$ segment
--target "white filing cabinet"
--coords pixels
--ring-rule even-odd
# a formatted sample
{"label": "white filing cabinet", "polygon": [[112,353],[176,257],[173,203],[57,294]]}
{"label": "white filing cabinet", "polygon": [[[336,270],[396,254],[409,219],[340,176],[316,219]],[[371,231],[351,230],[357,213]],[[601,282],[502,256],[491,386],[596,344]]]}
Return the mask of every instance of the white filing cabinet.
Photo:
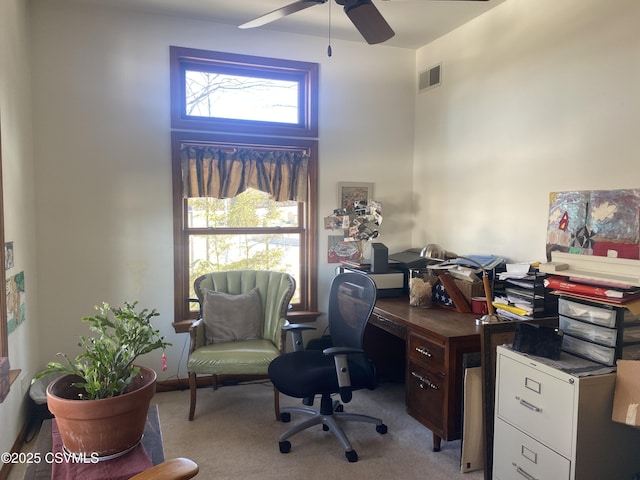
{"label": "white filing cabinet", "polygon": [[[494,480],[562,480],[632,480],[633,474],[640,471],[640,429],[616,423],[611,420],[613,394],[615,385],[615,373],[578,377],[553,367],[543,358],[524,355],[500,345],[497,350],[496,392],[493,473]],[[584,361],[563,352],[561,360],[566,363],[574,360],[579,364]]]}

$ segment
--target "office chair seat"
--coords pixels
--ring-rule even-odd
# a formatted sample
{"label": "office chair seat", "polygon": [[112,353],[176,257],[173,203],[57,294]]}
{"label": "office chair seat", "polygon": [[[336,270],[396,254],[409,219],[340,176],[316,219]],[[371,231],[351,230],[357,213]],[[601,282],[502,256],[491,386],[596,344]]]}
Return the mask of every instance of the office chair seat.
{"label": "office chair seat", "polygon": [[[320,351],[305,350],[284,355],[273,360],[269,367],[269,374],[273,383],[277,385],[280,392],[290,397],[301,398],[312,397],[316,394],[338,394],[340,390],[335,370],[335,364],[333,356],[324,354]],[[377,385],[375,370],[372,365],[363,357],[358,361],[354,359],[348,361],[351,384],[351,391],[365,388],[374,389]]]}

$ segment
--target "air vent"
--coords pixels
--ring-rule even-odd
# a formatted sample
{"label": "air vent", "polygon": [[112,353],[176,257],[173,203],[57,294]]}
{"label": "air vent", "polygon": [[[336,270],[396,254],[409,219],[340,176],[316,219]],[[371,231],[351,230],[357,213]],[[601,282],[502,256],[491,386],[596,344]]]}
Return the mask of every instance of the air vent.
{"label": "air vent", "polygon": [[428,69],[424,71],[419,74],[419,93],[429,89],[434,87],[440,85],[441,81],[441,65],[439,64]]}

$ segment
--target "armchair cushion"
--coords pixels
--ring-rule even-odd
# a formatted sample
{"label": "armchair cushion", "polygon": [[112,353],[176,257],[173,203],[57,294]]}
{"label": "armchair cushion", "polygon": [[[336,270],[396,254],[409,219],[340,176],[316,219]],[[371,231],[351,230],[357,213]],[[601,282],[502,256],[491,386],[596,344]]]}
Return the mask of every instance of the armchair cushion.
{"label": "armchair cushion", "polygon": [[203,320],[205,327],[206,344],[245,340],[253,340],[262,338],[263,317],[261,297],[258,288],[254,288],[248,292],[236,295],[210,290],[206,290],[204,295]]}
{"label": "armchair cushion", "polygon": [[232,342],[216,343],[199,348],[190,355],[187,363],[188,371],[196,374],[253,375],[267,375],[268,367],[272,360],[280,355],[280,351],[272,342],[263,339]]}

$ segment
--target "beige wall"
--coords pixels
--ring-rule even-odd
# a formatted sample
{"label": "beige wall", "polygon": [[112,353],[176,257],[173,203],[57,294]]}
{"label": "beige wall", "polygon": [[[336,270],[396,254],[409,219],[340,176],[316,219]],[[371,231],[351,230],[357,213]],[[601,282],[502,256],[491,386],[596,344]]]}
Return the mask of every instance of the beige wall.
{"label": "beige wall", "polygon": [[633,0],[602,1],[598,0],[508,0],[480,18],[417,51],[417,72],[442,62],[442,85],[417,95],[416,104],[414,185],[417,228],[412,232],[415,244],[434,242],[460,254],[499,254],[516,261],[544,260],[548,197],[552,191],[633,188],[640,187],[639,139],[637,131],[640,120],[640,34],[640,2]]}
{"label": "beige wall", "polygon": [[[186,375],[182,350],[186,338],[171,333],[172,292],[171,180],[170,176],[168,46],[173,45],[320,62],[320,216],[335,208],[337,181],[375,182],[376,198],[383,202],[385,213],[381,240],[393,250],[435,242],[459,253],[497,253],[515,260],[543,260],[548,193],[557,190],[638,187],[637,134],[639,110],[640,48],[635,28],[640,22],[640,4],[634,0],[509,0],[480,18],[416,52],[333,40],[333,58],[326,58],[326,40],[259,30],[243,31],[211,23],[116,10],[88,8],[68,0],[3,0],[0,4],[0,107],[5,175],[6,238],[16,245],[16,271],[26,271],[28,320],[10,336],[11,363],[22,368],[24,374],[0,409],[1,450],[9,449],[23,420],[21,406],[27,380],[58,351],[74,352],[78,334],[85,333],[79,319],[100,302],[134,299],[161,312],[162,330],[174,342],[165,376]],[[424,93],[415,94],[416,72],[442,62],[443,85]],[[324,260],[328,232],[320,230],[320,305],[324,304],[333,267]],[[143,362],[157,369],[158,357]]]}
{"label": "beige wall", "polygon": [[22,373],[14,384],[9,395],[0,406],[0,451],[5,452],[10,450],[24,422],[25,416],[23,399],[27,392],[32,372],[38,367],[39,319],[37,312],[37,291],[35,263],[36,249],[33,182],[33,142],[31,121],[28,15],[24,0],[3,0],[0,4],[0,124],[2,144],[5,236],[6,242],[14,242],[14,267],[6,271],[7,278],[20,272],[25,272],[26,296],[26,319],[9,337],[9,355],[11,367],[22,369]]}
{"label": "beige wall", "polygon": [[[410,204],[409,181],[412,169],[414,104],[413,87],[414,51],[385,47],[371,48],[364,44],[334,41],[332,58],[326,56],[326,40],[304,36],[279,34],[265,30],[245,31],[213,23],[104,8],[89,8],[78,2],[38,0],[33,3],[33,100],[36,107],[35,128],[39,284],[41,313],[47,317],[42,327],[42,359],[52,358],[57,351],[75,352],[78,334],[86,327],[78,320],[102,300],[114,303],[136,299],[145,306],[158,308],[163,331],[175,345],[167,353],[169,369],[162,377],[186,376],[184,350],[187,335],[174,335],[171,326],[173,310],[173,268],[169,93],[169,45],[318,62],[320,66],[320,215],[329,215],[336,206],[336,182],[343,181],[374,182],[377,196],[392,213]],[[409,245],[409,212],[385,220],[384,242]],[[327,231],[320,230],[320,305],[326,305],[326,292],[335,267],[326,263]],[[148,366],[159,367],[159,355],[144,359]]]}

